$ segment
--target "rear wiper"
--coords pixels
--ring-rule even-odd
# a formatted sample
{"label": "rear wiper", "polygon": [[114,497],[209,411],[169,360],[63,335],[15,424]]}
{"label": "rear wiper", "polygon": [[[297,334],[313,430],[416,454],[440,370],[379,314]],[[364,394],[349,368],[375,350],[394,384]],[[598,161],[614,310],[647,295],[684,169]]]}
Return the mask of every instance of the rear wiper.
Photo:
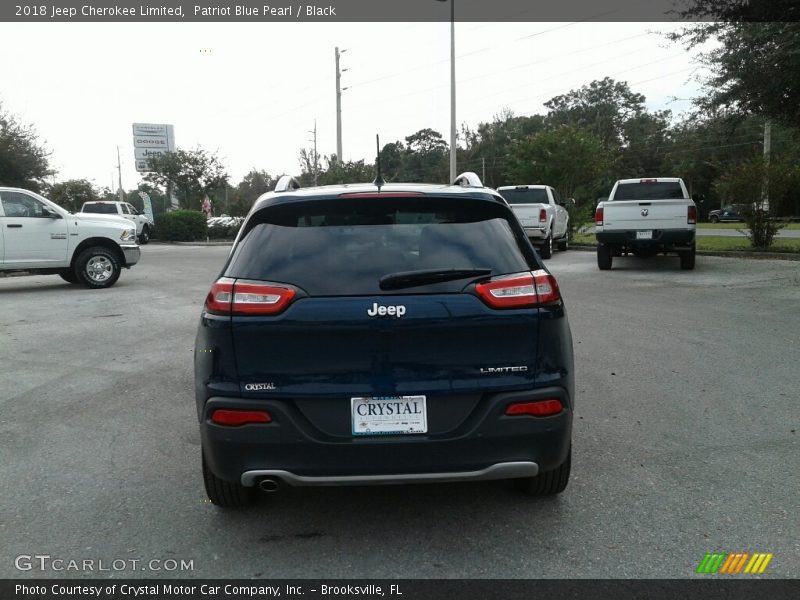
{"label": "rear wiper", "polygon": [[491,274],[492,270],[485,268],[462,268],[460,269],[453,268],[449,269],[441,269],[423,270],[400,272],[389,274],[382,277],[379,282],[379,286],[381,290],[393,290],[406,288],[441,282],[450,281],[466,278],[485,276]]}

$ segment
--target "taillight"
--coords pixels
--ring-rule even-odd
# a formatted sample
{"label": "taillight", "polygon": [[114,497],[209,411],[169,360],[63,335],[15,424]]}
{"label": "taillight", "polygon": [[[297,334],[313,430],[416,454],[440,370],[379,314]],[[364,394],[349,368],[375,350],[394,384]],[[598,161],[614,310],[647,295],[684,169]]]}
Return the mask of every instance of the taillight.
{"label": "taillight", "polygon": [[690,205],[688,208],[687,219],[687,223],[690,224],[696,224],[696,219],[697,215],[696,206]]}
{"label": "taillight", "polygon": [[212,422],[220,425],[231,426],[240,426],[253,423],[270,423],[272,420],[270,413],[266,411],[240,410],[222,409],[218,409],[213,412],[211,418]]}
{"label": "taillight", "polygon": [[603,207],[597,207],[595,213],[595,221],[596,225],[601,226],[603,225],[604,219],[604,211]]}
{"label": "taillight", "polygon": [[505,414],[509,416],[514,416],[525,415],[537,417],[542,417],[555,415],[560,413],[563,408],[561,402],[557,399],[547,399],[538,401],[520,402],[509,404],[506,409]]}
{"label": "taillight", "polygon": [[215,314],[230,315],[271,315],[281,313],[292,300],[296,294],[295,289],[278,285],[239,281],[228,278],[222,278],[213,284],[206,300],[206,306],[208,311]]}
{"label": "taillight", "polygon": [[541,208],[543,209],[540,209],[539,218],[539,222],[542,223],[546,223],[547,221],[547,214],[546,209]]}
{"label": "taillight", "polygon": [[488,306],[499,309],[535,307],[554,302],[560,300],[560,293],[555,278],[544,270],[538,270],[530,273],[523,273],[495,278],[488,281],[476,284],[475,288],[478,295]]}

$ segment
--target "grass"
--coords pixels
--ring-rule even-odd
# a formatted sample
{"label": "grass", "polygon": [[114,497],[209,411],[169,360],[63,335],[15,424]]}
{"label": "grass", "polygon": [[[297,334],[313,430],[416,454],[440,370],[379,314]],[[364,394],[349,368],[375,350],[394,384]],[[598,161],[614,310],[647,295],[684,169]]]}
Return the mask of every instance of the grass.
{"label": "grass", "polygon": [[[726,222],[724,223],[719,223],[715,224],[711,223],[698,223],[696,228],[709,229],[747,229],[746,223],[740,222]],[[790,230],[800,230],[800,223],[789,223],[783,228]]]}
{"label": "grass", "polygon": [[[711,237],[705,236],[699,236],[696,242],[698,250],[705,251],[754,251],[747,239],[743,238]],[[775,252],[800,253],[800,239],[785,239],[775,241],[769,251]],[[575,244],[596,245],[596,241],[593,234],[576,234],[573,240]]]}

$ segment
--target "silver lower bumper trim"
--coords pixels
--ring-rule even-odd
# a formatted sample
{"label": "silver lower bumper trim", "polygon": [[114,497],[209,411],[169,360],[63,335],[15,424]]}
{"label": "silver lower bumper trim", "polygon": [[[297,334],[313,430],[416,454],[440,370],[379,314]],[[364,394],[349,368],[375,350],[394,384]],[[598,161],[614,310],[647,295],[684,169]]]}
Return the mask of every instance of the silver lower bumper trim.
{"label": "silver lower bumper trim", "polygon": [[125,259],[125,266],[128,267],[132,266],[138,263],[140,259],[141,255],[141,251],[139,245],[120,245]]}
{"label": "silver lower bumper trim", "polygon": [[522,462],[499,463],[477,471],[433,473],[421,473],[374,475],[336,476],[302,476],[283,470],[254,470],[243,473],[241,477],[241,483],[245,486],[254,486],[261,478],[273,478],[292,486],[338,486],[361,485],[403,484],[412,483],[433,483],[463,481],[483,481],[503,479],[510,479],[537,476],[539,469],[535,462]]}

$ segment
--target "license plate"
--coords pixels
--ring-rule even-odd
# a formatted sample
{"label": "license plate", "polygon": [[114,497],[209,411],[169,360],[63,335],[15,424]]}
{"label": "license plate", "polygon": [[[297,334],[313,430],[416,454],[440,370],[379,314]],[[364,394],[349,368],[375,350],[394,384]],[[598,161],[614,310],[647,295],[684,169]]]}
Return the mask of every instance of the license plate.
{"label": "license plate", "polygon": [[636,234],[636,239],[639,240],[651,240],[652,238],[652,231],[648,230],[649,231],[637,231]]}
{"label": "license plate", "polygon": [[416,396],[368,397],[351,397],[352,435],[394,435],[427,433],[426,396],[420,394]]}

